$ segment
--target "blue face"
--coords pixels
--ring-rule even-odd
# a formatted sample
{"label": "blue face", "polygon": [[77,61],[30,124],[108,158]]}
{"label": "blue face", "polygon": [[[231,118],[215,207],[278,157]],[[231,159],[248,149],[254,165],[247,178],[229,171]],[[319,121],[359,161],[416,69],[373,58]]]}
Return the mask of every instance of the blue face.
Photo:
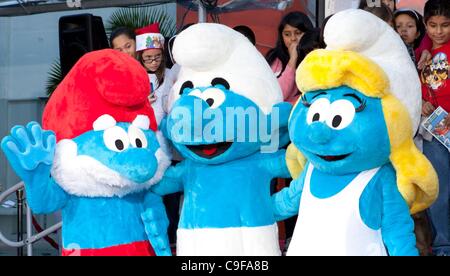
{"label": "blue face", "polygon": [[[279,104],[277,111],[277,117],[263,113],[254,102],[230,90],[228,82],[221,78],[216,78],[211,82],[211,86],[205,87],[194,87],[193,83],[189,81],[185,82],[180,91],[181,97],[176,101],[166,119],[162,124],[162,131],[173,143],[176,148],[185,158],[207,164],[217,164],[247,156],[254,153],[268,145],[274,146],[274,137],[279,140],[278,132],[284,132],[287,139],[287,120],[291,108],[289,104]],[[275,152],[284,141],[280,141],[276,146]]]}
{"label": "blue face", "polygon": [[121,176],[137,183],[143,183],[151,179],[157,170],[158,162],[155,156],[156,151],[159,149],[159,144],[153,131],[149,130],[142,130],[127,123],[119,123],[115,126],[103,131],[89,131],[75,138],[74,141],[78,147],[78,155],[86,155],[98,161],[107,167],[119,173]]}
{"label": "blue face", "polygon": [[304,95],[293,112],[289,124],[289,134],[292,141],[296,146],[317,169],[332,174],[343,174],[359,172],[381,166],[389,161],[390,149],[389,139],[380,99],[368,97],[357,91],[346,86],[333,89],[311,92]]}

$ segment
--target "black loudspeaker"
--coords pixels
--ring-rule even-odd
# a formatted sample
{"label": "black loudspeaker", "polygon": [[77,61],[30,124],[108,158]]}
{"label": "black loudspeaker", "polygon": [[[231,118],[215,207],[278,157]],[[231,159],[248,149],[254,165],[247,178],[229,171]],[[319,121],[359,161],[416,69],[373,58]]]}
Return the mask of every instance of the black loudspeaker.
{"label": "black loudspeaker", "polygon": [[98,50],[106,48],[109,48],[109,45],[101,16],[94,16],[91,14],[78,14],[76,15],[64,16],[59,18],[59,38],[60,60],[62,76],[64,77],[70,70],[75,63],[86,53],[94,50]]}

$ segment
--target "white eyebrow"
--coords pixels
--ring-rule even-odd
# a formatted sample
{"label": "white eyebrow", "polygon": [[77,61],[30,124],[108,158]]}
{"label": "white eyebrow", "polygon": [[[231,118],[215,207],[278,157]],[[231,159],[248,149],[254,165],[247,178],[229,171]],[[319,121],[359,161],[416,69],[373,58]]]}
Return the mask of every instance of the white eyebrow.
{"label": "white eyebrow", "polygon": [[143,115],[138,115],[134,120],[132,123],[132,125],[139,128],[143,130],[148,130],[150,126],[150,121],[148,117],[149,116]]}
{"label": "white eyebrow", "polygon": [[96,131],[100,131],[105,130],[112,127],[116,125],[116,121],[111,115],[105,114],[95,120],[93,124],[93,129]]}

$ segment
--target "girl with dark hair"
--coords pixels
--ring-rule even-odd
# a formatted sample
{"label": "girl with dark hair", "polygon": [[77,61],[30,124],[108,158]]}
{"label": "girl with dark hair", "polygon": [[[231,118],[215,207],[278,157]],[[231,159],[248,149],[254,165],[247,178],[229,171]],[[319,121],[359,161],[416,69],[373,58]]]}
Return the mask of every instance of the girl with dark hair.
{"label": "girl with dark hair", "polygon": [[412,9],[399,9],[394,13],[395,25],[395,30],[399,33],[406,44],[414,47],[414,49],[418,48],[426,32],[425,26],[423,22],[423,17],[416,11]]}
{"label": "girl with dark hair", "polygon": [[313,29],[313,25],[308,16],[301,12],[291,12],[284,16],[281,21],[278,28],[278,39],[276,45],[276,47],[268,52],[266,59],[277,77],[283,93],[284,100],[295,104],[300,94],[295,84],[295,71],[300,63],[297,51],[297,47],[302,36],[308,31]]}
{"label": "girl with dark hair", "polygon": [[136,36],[133,30],[130,29],[126,27],[119,27],[114,30],[113,31],[110,36],[110,40],[109,40],[111,48],[125,53],[129,55],[134,58],[137,58],[136,47]]}
{"label": "girl with dark hair", "polygon": [[417,11],[410,9],[400,9],[395,11],[394,17],[395,25],[395,29],[399,34],[406,45],[413,61],[417,65],[416,55],[414,51],[419,47],[422,40],[426,32],[424,23],[423,22],[423,18]]}
{"label": "girl with dark hair", "polygon": [[[151,93],[150,101],[153,102],[159,97],[164,97],[167,91],[162,91],[166,71],[163,48],[164,50],[164,37],[160,34],[158,22],[136,30],[137,38],[137,43],[138,59],[147,71],[150,79],[151,87]],[[154,108],[158,123],[159,124],[158,116],[163,114],[162,110],[158,110],[162,106],[158,106],[158,108]],[[157,92],[158,92],[165,92],[159,96]]]}

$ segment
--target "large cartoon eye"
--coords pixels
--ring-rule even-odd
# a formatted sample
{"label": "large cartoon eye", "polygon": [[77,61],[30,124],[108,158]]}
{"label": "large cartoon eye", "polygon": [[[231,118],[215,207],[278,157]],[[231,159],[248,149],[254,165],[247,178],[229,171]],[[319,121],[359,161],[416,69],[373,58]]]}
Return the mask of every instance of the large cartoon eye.
{"label": "large cartoon eye", "polygon": [[350,101],[346,100],[339,100],[332,103],[330,109],[330,114],[326,122],[329,127],[334,129],[339,130],[346,128],[353,120],[355,116],[356,111],[354,105]]}
{"label": "large cartoon eye", "polygon": [[209,88],[202,93],[201,97],[210,107],[212,109],[218,108],[225,101],[226,97],[223,91],[217,88]]}
{"label": "large cartoon eye", "polygon": [[324,98],[320,98],[312,103],[308,110],[307,117],[307,122],[308,124],[312,124],[314,122],[325,122],[328,118],[330,110],[330,103],[328,99]]}
{"label": "large cartoon eye", "polygon": [[140,148],[147,148],[148,143],[147,140],[147,139],[143,131],[140,129],[136,127],[131,125],[128,130],[128,138],[129,136],[130,143],[133,147]]}
{"label": "large cartoon eye", "polygon": [[104,130],[103,139],[106,147],[111,150],[117,152],[121,152],[125,150],[129,147],[129,141],[128,136],[125,130],[117,126]]}

